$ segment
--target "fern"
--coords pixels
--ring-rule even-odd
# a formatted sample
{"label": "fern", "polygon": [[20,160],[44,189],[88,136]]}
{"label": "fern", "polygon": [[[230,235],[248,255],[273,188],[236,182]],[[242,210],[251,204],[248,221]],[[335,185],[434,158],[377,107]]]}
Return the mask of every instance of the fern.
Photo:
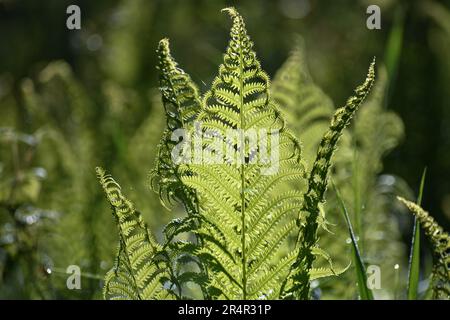
{"label": "fern", "polygon": [[[158,49],[160,84],[166,116],[166,129],[160,144],[155,169],[152,173],[153,185],[164,203],[179,202],[184,205],[188,215],[184,218],[174,220],[165,227],[166,241],[162,247],[150,246],[144,256],[154,268],[154,258],[162,253],[167,257],[164,264],[156,266],[156,270],[162,267],[170,277],[167,283],[173,283],[178,291],[176,297],[183,297],[180,283],[191,281],[201,286],[204,297],[224,299],[267,299],[291,297],[308,298],[310,280],[345,272],[346,268],[334,268],[329,255],[316,246],[319,205],[323,200],[332,155],[339,137],[371,87],[374,77],[374,67],[372,63],[366,83],[356,89],[356,95],[348,100],[347,104],[336,112],[329,130],[323,138],[306,188],[307,175],[303,163],[301,145],[288,128],[276,102],[272,99],[268,75],[263,71],[254,51],[243,20],[234,8],[223,9],[232,19],[231,38],[217,76],[210,89],[200,98],[197,88],[188,75],[179,68],[171,56],[167,39],[161,40]],[[141,271],[142,265],[131,266],[125,264],[126,271],[120,280],[113,281],[123,284],[131,280],[131,293],[125,297],[153,298],[152,294],[143,296],[132,275]],[[314,257],[322,257],[329,263],[329,267],[313,268]],[[114,195],[121,189],[99,170],[104,186],[112,183]],[[174,237],[181,233],[194,234],[195,242],[181,241]],[[191,271],[183,266],[185,261],[196,262],[201,270]],[[172,135],[176,129],[183,129],[182,141],[174,141]],[[122,248],[126,246],[123,222],[119,220]],[[180,144],[181,158],[175,160],[172,153]],[[119,252],[118,261],[122,261],[127,256]],[[135,214],[133,207],[127,207],[125,211]],[[294,244],[290,238],[298,238]],[[143,228],[139,217],[139,226]]]}
{"label": "fern", "polygon": [[[168,39],[162,39],[159,44],[157,52],[159,62],[158,66],[160,77],[160,89],[166,117],[166,128],[159,144],[155,168],[151,174],[153,189],[158,192],[162,202],[166,207],[174,201],[181,203],[188,214],[186,218],[172,220],[164,229],[167,243],[173,241],[177,235],[196,230],[199,224],[199,210],[197,193],[182,182],[181,177],[180,164],[173,161],[172,152],[179,142],[172,139],[173,132],[177,129],[191,130],[201,108],[201,103],[197,87],[186,73],[180,69],[170,53]],[[183,255],[181,265],[192,262],[197,265],[199,269],[197,273],[188,272],[184,273],[195,278],[202,291],[203,297],[210,298],[210,293],[206,285],[208,274],[207,266],[195,257],[195,252],[198,247],[203,245],[203,238],[197,234],[195,244],[185,243],[176,240],[170,245]],[[188,144],[187,137],[183,137],[182,145]],[[183,271],[182,266],[179,272]]]}
{"label": "fern", "polygon": [[318,218],[320,214],[319,204],[323,202],[327,184],[331,163],[331,159],[333,155],[339,139],[343,131],[350,121],[359,106],[368,94],[373,84],[375,77],[375,61],[373,61],[369,69],[367,77],[364,83],[355,89],[355,95],[349,98],[344,106],[336,111],[331,121],[330,127],[323,137],[319,145],[316,158],[308,179],[308,190],[304,197],[303,212],[307,213],[302,233],[299,233],[297,244],[300,248],[297,259],[291,270],[288,287],[285,294],[292,295],[294,298],[307,299],[309,294],[310,286],[309,274],[315,257],[311,251],[317,244],[317,238]]}
{"label": "fern", "polygon": [[155,168],[151,176],[153,181],[152,185],[158,190],[160,197],[166,204],[171,202],[171,200],[176,200],[183,203],[189,215],[198,213],[197,203],[195,194],[180,181],[179,164],[173,163],[171,153],[173,149],[179,141],[173,141],[171,138],[173,131],[180,128],[190,129],[200,110],[201,106],[198,90],[196,86],[185,72],[179,68],[170,53],[169,44],[167,38],[160,41],[157,52],[159,60],[158,66],[160,77],[160,85],[166,117],[166,129],[158,147],[158,151]]}
{"label": "fern", "polygon": [[150,233],[139,212],[136,211],[132,203],[126,198],[122,194],[120,186],[116,183],[110,175],[107,175],[103,169],[97,168],[97,174],[100,182],[111,205],[119,230],[119,246],[115,266],[105,275],[104,297],[107,299],[127,299],[131,300],[142,299],[162,299],[171,297],[173,295],[168,289],[172,288],[170,281],[170,270],[163,249],[156,241]]}
{"label": "fern", "polygon": [[420,225],[429,239],[433,248],[434,263],[432,273],[432,281],[433,299],[450,299],[450,257],[449,253],[450,249],[450,235],[442,229],[430,215],[418,205],[401,197],[397,197],[417,218],[420,223]]}
{"label": "fern", "polygon": [[[365,243],[364,252],[370,262],[383,266],[383,283],[393,283],[394,270],[391,266],[402,261],[402,247],[396,222],[388,213],[391,196],[386,188],[377,177],[382,168],[382,157],[397,145],[403,134],[403,124],[397,115],[383,107],[387,77],[384,68],[380,68],[376,86],[368,99],[364,102],[352,128],[344,133],[339,142],[339,149],[334,157],[334,169],[331,177],[341,190],[346,202],[353,203],[353,217],[361,240],[360,244]],[[313,81],[308,69],[303,40],[298,36],[292,52],[275,77],[271,90],[287,118],[288,124],[300,137],[304,146],[303,155],[308,164],[312,163],[323,132],[325,131],[334,110],[332,101]],[[334,260],[339,264],[347,263],[350,258],[345,232],[329,232],[345,228],[345,222],[335,215],[337,204],[333,193],[327,196],[327,201],[318,219],[319,226],[324,230],[319,233],[321,245],[331,252]],[[347,274],[337,282],[324,281],[320,285],[323,297],[333,298],[353,297],[356,290],[352,290],[354,281],[351,272]],[[408,194],[402,186],[400,177],[395,177],[397,192]],[[383,285],[383,294],[388,294],[390,288]],[[386,236],[380,239],[379,232],[383,232]],[[330,221],[337,225],[330,228]]]}
{"label": "fern", "polygon": [[224,62],[219,68],[219,75],[213,82],[211,90],[207,92],[203,98],[203,109],[198,116],[204,130],[203,134],[219,137],[226,137],[229,129],[250,130],[264,129],[274,137],[279,130],[279,142],[272,143],[274,139],[270,136],[273,148],[280,148],[279,171],[271,175],[264,175],[265,166],[259,163],[250,163],[250,158],[262,155],[257,148],[252,148],[241,141],[224,140],[227,153],[227,160],[237,160],[238,164],[208,164],[208,156],[213,157],[214,147],[214,139],[206,141],[203,146],[204,162],[182,165],[183,174],[181,178],[184,184],[195,190],[199,199],[201,220],[202,224],[196,233],[204,238],[206,242],[198,256],[209,261],[214,274],[210,275],[212,279],[212,286],[220,291],[221,298],[236,299],[254,299],[260,297],[277,297],[279,290],[279,283],[292,262],[293,254],[275,262],[273,258],[288,236],[296,230],[295,213],[300,207],[301,193],[293,191],[285,195],[275,195],[274,190],[285,181],[295,179],[302,179],[304,175],[301,164],[299,144],[284,127],[284,123],[269,95],[268,75],[263,72],[252,48],[252,44],[246,32],[242,17],[233,8],[225,9],[232,19],[231,39],[224,58]]}
{"label": "fern", "polygon": [[304,43],[302,38],[297,36],[294,47],[288,58],[276,74],[273,81],[271,89],[274,99],[280,107],[284,114],[288,122],[289,127],[298,135],[304,145],[303,156],[307,164],[312,164],[315,159],[316,152],[322,135],[328,128],[330,120],[335,110],[332,100],[315,84],[309,72],[306,60],[306,55]]}
{"label": "fern", "polygon": [[[367,101],[362,107],[355,121],[351,134],[352,142],[347,147],[347,152],[352,154],[351,162],[347,163],[337,170],[341,176],[340,184],[344,195],[349,203],[352,203],[353,223],[360,239],[359,244],[368,264],[377,264],[383,270],[382,281],[387,285],[383,285],[381,290],[375,292],[378,296],[393,297],[395,289],[395,278],[398,271],[392,267],[398,263],[402,268],[406,259],[405,254],[406,250],[401,238],[399,222],[392,213],[395,194],[409,195],[411,191],[405,182],[399,177],[387,174],[381,175],[383,168],[383,158],[399,144],[404,134],[404,126],[398,115],[383,106],[387,93],[387,74],[384,68],[379,68],[377,83]],[[384,236],[380,237],[381,232]]]}
{"label": "fern", "polygon": [[[392,267],[396,264],[402,265],[406,258],[404,245],[401,240],[401,236],[398,222],[391,213],[394,194],[409,195],[410,191],[406,184],[401,178],[388,175],[380,176],[383,166],[383,157],[397,145],[403,136],[403,124],[400,118],[393,112],[383,107],[386,92],[387,76],[385,68],[379,68],[377,81],[370,95],[366,100],[355,118],[353,127],[348,130],[347,139],[342,141],[336,154],[337,159],[331,179],[338,185],[345,203],[352,204],[349,208],[352,223],[359,238],[359,245],[367,263],[379,265],[383,271],[382,278],[383,285],[381,289],[375,291],[377,297],[393,297],[396,270]],[[334,194],[328,194],[325,208],[329,222],[337,225],[331,228],[336,234],[324,232],[320,233],[320,245],[326,248],[330,252],[337,263],[347,261],[350,256],[345,234],[337,231],[345,227],[345,222],[334,214],[337,204]],[[320,287],[329,299],[331,293],[336,297],[354,297],[356,290],[352,290],[354,279],[351,273],[347,273],[338,283],[333,283],[333,290],[329,292],[327,284]]]}

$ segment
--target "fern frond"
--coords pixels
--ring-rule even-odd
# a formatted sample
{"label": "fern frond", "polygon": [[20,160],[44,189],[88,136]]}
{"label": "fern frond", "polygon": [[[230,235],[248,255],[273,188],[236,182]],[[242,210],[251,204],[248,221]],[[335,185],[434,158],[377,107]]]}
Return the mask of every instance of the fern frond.
{"label": "fern frond", "polygon": [[356,111],[369,93],[375,78],[375,60],[370,65],[368,74],[364,84],[355,89],[355,95],[348,99],[346,105],[336,111],[331,121],[330,128],[324,135],[319,146],[314,164],[309,177],[309,181],[308,191],[305,197],[305,210],[308,212],[314,212],[317,214],[311,214],[309,220],[315,220],[318,214],[318,203],[323,202],[325,192],[328,180],[328,175],[331,164],[331,160],[343,131],[347,127]]}
{"label": "fern frond", "polygon": [[343,268],[330,268],[332,267],[326,268],[323,267],[319,268],[312,268],[310,271],[310,281],[315,280],[321,278],[333,276],[337,276],[343,273],[348,270],[351,264],[350,264]]}
{"label": "fern frond", "polygon": [[309,166],[313,163],[316,151],[323,133],[327,130],[331,118],[335,110],[332,100],[324,93],[322,89],[315,84],[308,69],[303,39],[299,35],[295,40],[294,47],[286,61],[277,72],[272,83],[271,90],[274,99],[280,106],[285,116],[289,126],[298,136],[301,140],[304,146],[303,151],[304,159]]}
{"label": "fern frond", "polygon": [[310,284],[309,283],[309,272],[315,259],[311,249],[316,246],[317,238],[318,218],[320,214],[319,204],[323,202],[328,180],[332,157],[334,153],[343,130],[347,127],[356,111],[369,93],[375,78],[375,61],[373,61],[369,68],[368,74],[364,83],[355,89],[355,95],[349,98],[344,107],[338,109],[335,113],[331,121],[330,127],[323,137],[318,148],[317,155],[308,179],[308,190],[304,198],[304,206],[303,211],[308,213],[302,233],[299,233],[297,243],[300,248],[298,257],[291,269],[299,269],[299,272],[294,272],[295,276],[291,276],[289,286],[286,292],[287,295],[291,295],[296,298],[307,299],[309,295]]}
{"label": "fern frond", "polygon": [[170,270],[161,246],[155,240],[148,229],[139,212],[136,211],[132,203],[122,194],[120,186],[116,183],[114,179],[101,168],[97,168],[96,172],[101,185],[112,208],[113,214],[116,219],[119,230],[119,246],[115,264],[113,268],[108,272],[105,278],[104,295],[105,299],[125,299],[129,300],[144,299],[157,299],[161,297],[167,298],[174,295],[169,290],[173,285],[170,281]]}
{"label": "fern frond", "polygon": [[188,75],[180,68],[172,56],[171,56],[168,39],[162,39],[159,43],[157,51],[158,58],[159,82],[159,86],[162,96],[167,119],[167,125],[169,129],[173,130],[191,125],[195,119],[201,107],[198,88]]}
{"label": "fern frond", "polygon": [[[203,139],[201,146],[203,161],[180,165],[181,180],[188,187],[195,191],[198,198],[201,225],[195,233],[203,238],[204,244],[197,256],[208,261],[211,266],[211,286],[219,290],[221,298],[236,299],[254,299],[263,295],[277,297],[281,283],[292,263],[292,255],[280,262],[274,256],[288,244],[287,238],[297,230],[296,216],[301,207],[302,199],[301,192],[292,192],[283,196],[278,194],[280,186],[292,180],[302,181],[305,176],[301,160],[300,144],[286,127],[277,107],[270,97],[268,75],[262,70],[253,48],[242,18],[233,7],[225,10],[232,18],[231,39],[225,53],[223,62],[210,90],[204,94],[201,111],[196,119],[202,124],[201,132],[191,129],[194,138],[201,135]],[[259,160],[263,156],[262,143],[271,151],[279,153],[276,170],[268,171],[268,165]],[[223,161],[219,163],[212,161],[217,140],[223,144]],[[258,134],[259,144],[251,144],[243,137],[251,131],[265,134]]]}
{"label": "fern frond", "polygon": [[[332,178],[340,192],[345,203],[349,204],[349,215],[359,239],[358,243],[366,259],[373,264],[379,265],[383,272],[383,280],[386,284],[376,293],[380,296],[393,297],[394,291],[394,282],[397,271],[390,266],[405,260],[403,244],[400,236],[398,220],[391,215],[392,195],[393,189],[397,189],[394,193],[408,194],[408,188],[403,187],[401,178],[395,177],[395,185],[385,185],[383,176],[379,176],[383,169],[383,157],[391,151],[400,141],[404,134],[404,126],[399,116],[384,106],[387,82],[387,73],[384,67],[380,65],[377,69],[377,79],[368,97],[360,107],[358,112],[353,121],[352,127],[345,131],[339,143],[339,148],[334,157]],[[328,250],[332,255],[335,261],[343,265],[351,258],[346,241],[347,237],[345,233],[336,232],[332,235],[319,230],[320,245]],[[325,299],[340,298],[352,298],[357,294],[352,285],[355,281],[353,273],[348,273],[337,283],[323,283],[321,289]],[[333,229],[337,231],[345,227],[345,221],[333,215],[339,201],[334,193],[329,193],[325,207],[328,218],[337,224]],[[379,236],[382,231],[384,237]]]}
{"label": "fern frond", "polygon": [[[201,103],[197,87],[191,79],[177,64],[171,55],[169,45],[168,39],[164,39],[159,42],[157,52],[158,58],[159,84],[166,116],[166,125],[167,127],[159,144],[158,149],[155,167],[151,174],[152,185],[158,192],[163,203],[167,205],[172,200],[177,200],[184,204],[189,215],[197,213],[196,198],[192,191],[185,187],[180,180],[178,172],[178,164],[173,162],[172,151],[180,141],[174,139],[172,136],[175,130],[180,129],[189,129],[193,124],[201,108]],[[180,143],[186,144],[187,140]]]}
{"label": "fern frond", "polygon": [[405,205],[417,218],[427,237],[428,237],[433,249],[434,262],[432,274],[432,281],[433,299],[450,299],[450,235],[446,232],[443,229],[425,210],[418,205],[401,197],[396,198]]}
{"label": "fern frond", "polygon": [[[152,174],[155,187],[164,203],[178,201],[186,207],[189,216],[169,222],[165,230],[167,241],[162,247],[149,237],[142,220],[129,201],[123,197],[117,184],[99,168],[98,174],[116,215],[121,237],[117,264],[113,275],[109,274],[107,285],[117,297],[136,298],[170,296],[183,297],[179,283],[189,281],[201,283],[204,296],[225,299],[261,299],[285,297],[308,298],[310,279],[339,273],[333,269],[330,256],[317,247],[317,226],[326,223],[318,208],[323,200],[332,156],[339,138],[373,83],[374,67],[372,63],[366,82],[356,89],[356,95],[348,100],[346,105],[335,113],[330,128],[322,139],[307,185],[301,145],[288,128],[277,101],[290,105],[289,96],[297,90],[279,83],[279,98],[272,99],[269,77],[262,69],[247,33],[243,19],[233,7],[222,10],[230,15],[232,22],[229,43],[217,76],[212,83],[210,90],[200,99],[197,88],[188,75],[178,68],[170,53],[167,40],[161,40],[158,49],[161,89],[168,125],[160,144],[156,167]],[[298,86],[302,82],[311,83],[311,90],[293,98],[303,100],[302,111],[310,111],[305,119],[305,127],[326,117],[315,100],[325,101],[324,95],[303,73],[298,80],[291,74]],[[312,269],[312,263],[317,255],[330,263],[329,269]],[[176,235],[187,232],[195,236],[196,242],[174,241]],[[181,144],[171,138],[176,129],[183,129]],[[201,268],[199,273],[184,269],[190,262]],[[179,157],[185,161],[175,161],[172,156],[174,149],[181,146]],[[292,61],[297,65],[300,58],[293,56]],[[207,266],[207,272],[202,272],[203,266]]]}
{"label": "fern frond", "polygon": [[[186,134],[193,126],[202,108],[197,87],[188,75],[180,69],[170,53],[169,44],[167,38],[160,41],[157,51],[159,63],[159,85],[166,114],[167,126],[159,145],[155,168],[151,174],[153,187],[158,190],[163,204],[175,200],[182,204],[186,210],[188,217],[173,220],[164,230],[167,243],[171,242],[177,234],[192,232],[195,237],[195,244],[178,246],[176,242],[173,246],[177,247],[176,254],[179,256],[173,256],[173,260],[177,262],[177,280],[182,282],[188,279],[199,285],[205,298],[209,298],[210,294],[206,286],[208,282],[208,269],[207,265],[195,258],[195,254],[203,244],[202,236],[197,230],[200,223],[198,200],[195,190],[181,180],[182,171],[180,165],[183,160],[178,162],[174,157],[173,151],[181,144],[180,154],[178,155],[183,157],[186,152],[185,148],[190,142]],[[200,272],[192,272],[183,270],[181,261],[188,260],[183,257],[188,257],[200,268]],[[177,130],[183,130],[181,135],[182,141],[176,140],[181,137],[172,137]]]}

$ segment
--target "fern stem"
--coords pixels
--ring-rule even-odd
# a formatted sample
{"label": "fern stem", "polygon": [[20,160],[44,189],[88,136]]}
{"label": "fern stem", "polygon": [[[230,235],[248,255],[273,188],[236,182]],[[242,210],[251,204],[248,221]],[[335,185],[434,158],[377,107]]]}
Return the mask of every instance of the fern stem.
{"label": "fern stem", "polygon": [[[241,226],[242,237],[241,241],[242,251],[242,277],[243,297],[244,301],[247,297],[247,272],[246,249],[245,210],[245,154],[245,142],[241,133],[240,141],[241,145],[240,156],[241,166],[240,164],[241,184],[241,220],[242,228]],[[244,104],[244,100],[243,91],[244,93],[243,72],[244,71],[243,64],[244,64],[243,60],[242,43],[239,47],[239,66],[240,72],[239,81],[240,88],[239,92],[240,98],[240,104],[241,108],[240,113],[240,126],[241,130],[245,130]],[[239,30],[239,33],[241,37],[241,30]]]}

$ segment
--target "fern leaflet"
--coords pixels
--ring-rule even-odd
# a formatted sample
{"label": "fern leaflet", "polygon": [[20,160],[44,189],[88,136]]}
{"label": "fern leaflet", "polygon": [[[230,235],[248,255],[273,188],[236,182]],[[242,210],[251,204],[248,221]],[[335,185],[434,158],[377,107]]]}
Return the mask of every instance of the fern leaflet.
{"label": "fern leaflet", "polygon": [[150,233],[139,212],[136,211],[132,203],[128,199],[123,196],[120,186],[102,168],[97,168],[96,170],[100,182],[111,205],[119,230],[119,246],[115,264],[113,268],[108,272],[105,278],[104,295],[106,299],[125,299],[129,300],[154,299],[166,299],[174,296],[170,289],[174,286],[170,284],[170,269],[166,258],[161,246],[156,241]]}

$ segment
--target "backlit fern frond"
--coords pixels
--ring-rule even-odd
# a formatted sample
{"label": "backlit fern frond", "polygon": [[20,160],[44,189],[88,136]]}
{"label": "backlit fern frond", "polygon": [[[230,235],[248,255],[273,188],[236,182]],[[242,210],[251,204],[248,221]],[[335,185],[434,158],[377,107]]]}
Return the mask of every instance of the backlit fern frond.
{"label": "backlit fern frond", "polygon": [[[219,74],[213,82],[211,90],[206,93],[203,99],[203,109],[197,119],[201,129],[195,128],[191,130],[193,137],[192,150],[197,151],[195,139],[202,138],[200,146],[201,161],[192,161],[182,166],[183,172],[182,181],[196,192],[199,199],[201,224],[197,232],[206,242],[197,255],[211,266],[211,286],[219,290],[218,298],[237,299],[278,298],[280,285],[296,255],[293,250],[281,260],[274,258],[282,246],[287,244],[286,238],[296,230],[296,216],[301,207],[302,193],[294,190],[280,195],[278,188],[288,181],[305,178],[300,159],[300,145],[286,128],[277,108],[269,95],[269,78],[262,69],[252,48],[253,44],[247,34],[243,20],[234,8],[223,9],[232,17],[231,40],[224,56],[224,62],[219,68]],[[265,155],[263,148],[270,153]]]}
{"label": "backlit fern frond", "polygon": [[[236,299],[308,298],[310,280],[338,274],[347,269],[333,269],[330,256],[317,247],[317,226],[323,222],[323,216],[319,216],[319,205],[323,202],[332,155],[343,130],[370,89],[374,76],[374,67],[372,63],[366,82],[356,89],[356,95],[348,100],[346,105],[335,113],[330,128],[322,139],[309,179],[308,190],[305,184],[306,177],[300,143],[289,130],[278,106],[270,94],[269,77],[262,69],[254,51],[243,20],[234,8],[226,8],[232,20],[231,39],[210,90],[200,100],[197,88],[183,71],[179,69],[170,54],[167,40],[161,40],[158,50],[161,88],[167,119],[167,128],[161,142],[153,177],[162,198],[181,202],[187,209],[188,217],[174,220],[165,227],[166,236],[189,232],[196,237],[197,242],[181,241],[169,236],[164,247],[150,246],[148,256],[156,264],[150,264],[166,274],[163,283],[172,284],[179,291],[176,297],[183,297],[179,283],[189,281],[200,285],[205,298]],[[119,283],[131,282],[132,291],[124,294],[129,296],[140,293],[135,283],[133,265],[122,264],[127,271]],[[312,263],[316,257],[322,257],[331,265],[327,268],[313,268]],[[192,262],[200,268],[199,272],[186,270],[183,266],[186,262]],[[293,98],[306,100],[304,110],[308,110],[308,93]],[[324,95],[314,87],[312,95],[318,94],[321,101]],[[110,177],[103,177],[103,185],[108,185]],[[112,183],[114,192],[120,191],[116,183]],[[279,102],[291,103],[280,95]],[[296,91],[291,87],[285,97]],[[136,213],[131,206],[124,210]],[[122,237],[122,221],[118,220]],[[318,120],[313,114],[312,121]]]}
{"label": "backlit fern frond", "polygon": [[331,121],[330,127],[323,137],[318,148],[317,155],[308,179],[308,190],[304,198],[304,204],[303,211],[307,213],[306,221],[304,223],[303,232],[299,233],[299,237],[297,243],[300,248],[298,256],[292,269],[286,293],[288,296],[292,294],[293,298],[307,299],[309,295],[310,284],[309,277],[309,272],[315,257],[311,250],[317,245],[317,238],[318,218],[320,213],[319,204],[323,202],[328,180],[329,173],[331,164],[331,160],[342,132],[347,127],[356,111],[369,93],[375,78],[375,60],[370,65],[367,77],[364,83],[355,89],[355,95],[349,98],[344,107],[338,109],[335,113]]}
{"label": "backlit fern frond", "polygon": [[329,97],[315,84],[309,72],[306,60],[306,55],[303,41],[299,36],[289,57],[276,74],[272,83],[271,90],[274,99],[283,111],[289,126],[299,137],[304,145],[303,152],[303,156],[307,164],[312,164],[315,158],[316,151],[323,133],[328,129],[330,120],[335,110],[333,103]]}
{"label": "backlit fern frond", "polygon": [[110,175],[106,174],[102,168],[96,169],[99,180],[110,203],[119,229],[119,246],[115,264],[113,268],[108,272],[105,278],[104,295],[105,299],[127,299],[131,300],[152,299],[166,299],[174,296],[169,289],[173,286],[170,281],[170,271],[167,260],[161,246],[156,241],[150,233],[139,212],[136,211],[132,203],[122,195],[121,188]]}
{"label": "backlit fern frond", "polygon": [[[163,203],[173,200],[177,201],[183,205],[187,212],[187,217],[174,219],[165,226],[164,231],[167,242],[172,242],[177,235],[190,232],[196,230],[198,226],[198,216],[199,212],[197,195],[194,190],[183,183],[181,179],[180,164],[184,159],[177,158],[189,144],[187,133],[192,127],[201,109],[201,102],[197,87],[186,73],[178,67],[170,52],[168,39],[162,39],[159,43],[157,52],[158,56],[159,84],[166,117],[166,128],[158,147],[155,169],[151,172],[152,186],[159,191],[160,198]],[[174,256],[173,260],[178,262],[179,272],[185,279],[187,275],[193,277],[193,281],[200,285],[204,298],[210,297],[205,286],[207,280],[207,267],[193,255],[203,241],[201,236],[197,236],[194,243],[187,243],[176,241],[170,244],[181,257],[181,260]],[[186,261],[193,262],[199,267],[199,272],[182,272]]]}
{"label": "backlit fern frond", "polygon": [[417,218],[420,223],[421,228],[423,229],[433,248],[434,264],[432,274],[432,281],[433,299],[450,299],[450,235],[446,232],[437,223],[427,212],[418,205],[401,197],[397,197]]}
{"label": "backlit fern frond", "polygon": [[183,130],[189,130],[192,126],[201,108],[201,102],[199,96],[198,89],[189,76],[181,69],[177,65],[170,53],[169,42],[166,38],[160,41],[157,52],[158,55],[159,85],[165,110],[167,127],[159,145],[155,168],[152,173],[152,185],[158,189],[162,202],[169,202],[174,199],[179,201],[185,205],[189,215],[193,214],[197,212],[195,194],[185,186],[180,180],[178,169],[179,163],[174,163],[172,153],[175,147],[180,143],[179,138],[183,139],[182,143],[187,144],[186,136],[183,134],[174,138],[172,136],[177,129]]}
{"label": "backlit fern frond", "polygon": [[[383,170],[383,159],[400,141],[404,134],[404,126],[398,115],[384,106],[386,96],[387,74],[385,68],[379,67],[377,71],[377,79],[372,90],[355,117],[353,126],[346,131],[348,139],[341,141],[337,150],[332,179],[337,186],[345,202],[349,204],[349,215],[356,234],[359,239],[358,243],[365,260],[369,264],[379,265],[382,270],[382,282],[386,284],[380,289],[375,291],[375,298],[392,298],[395,290],[394,280],[398,271],[392,267],[398,263],[401,268],[406,258],[404,254],[405,250],[400,231],[399,221],[391,213],[394,194],[409,195],[409,189],[401,178],[386,174],[380,175]],[[346,241],[349,235],[338,231],[347,226],[340,214],[335,215],[337,204],[333,193],[328,193],[325,207],[329,221],[337,226],[331,228],[334,234],[323,232],[319,233],[321,247],[327,248],[337,263],[346,263],[351,256],[350,246]],[[352,286],[355,281],[354,272],[349,272],[336,283],[323,283],[321,287],[324,298],[354,298],[359,291]]]}

